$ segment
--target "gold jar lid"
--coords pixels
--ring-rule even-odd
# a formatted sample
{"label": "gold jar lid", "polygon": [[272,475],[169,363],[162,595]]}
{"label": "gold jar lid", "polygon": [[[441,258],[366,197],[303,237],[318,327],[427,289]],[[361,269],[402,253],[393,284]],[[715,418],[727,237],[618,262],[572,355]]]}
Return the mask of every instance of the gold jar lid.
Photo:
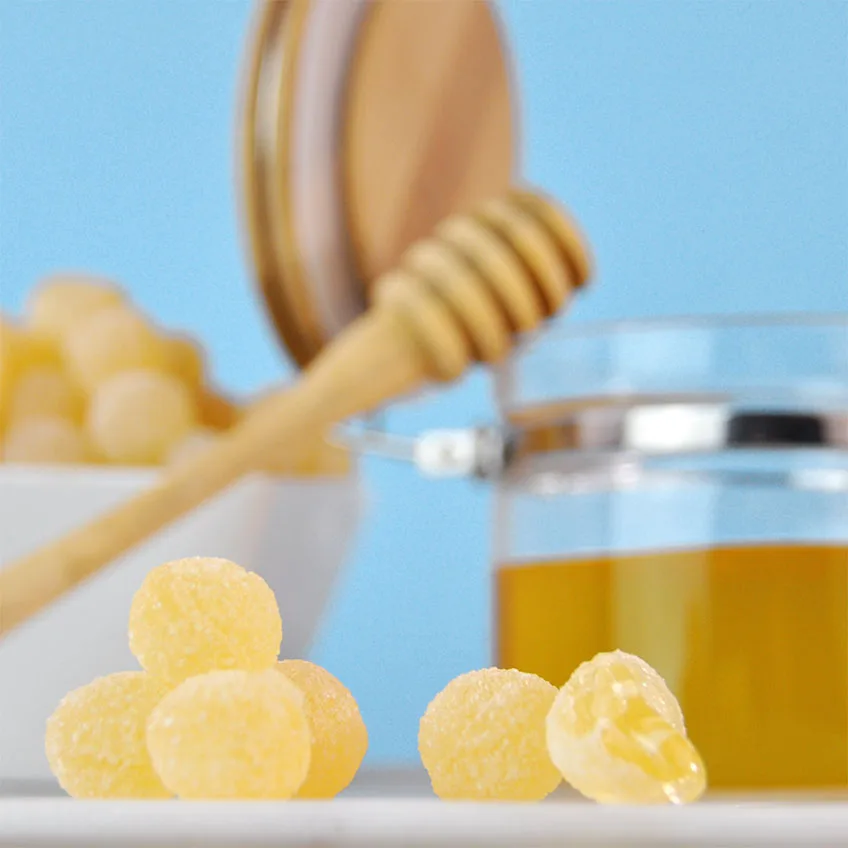
{"label": "gold jar lid", "polygon": [[395,265],[410,243],[430,232],[441,219],[505,192],[515,177],[516,124],[508,57],[491,3],[472,0],[431,0],[427,3],[381,0],[262,0],[258,6],[248,54],[241,125],[242,201],[251,261],[258,284],[281,341],[298,366],[306,366],[322,347],[366,308],[370,281]]}

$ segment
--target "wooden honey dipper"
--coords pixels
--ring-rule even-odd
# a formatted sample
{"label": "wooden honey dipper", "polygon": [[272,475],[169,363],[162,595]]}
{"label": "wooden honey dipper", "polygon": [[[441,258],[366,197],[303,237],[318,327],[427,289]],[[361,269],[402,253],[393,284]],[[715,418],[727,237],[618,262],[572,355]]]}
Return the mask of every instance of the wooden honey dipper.
{"label": "wooden honey dipper", "polygon": [[371,410],[430,381],[444,382],[456,379],[475,361],[495,363],[511,350],[516,335],[533,329],[568,303],[572,293],[590,278],[590,257],[574,225],[552,201],[531,191],[515,190],[503,198],[486,203],[472,215],[450,217],[437,227],[433,236],[409,247],[398,268],[385,274],[373,286],[372,306],[319,355],[295,385],[271,396],[215,446],[201,456],[164,472],[155,486],[53,543],[0,568],[0,635],[6,633],[152,535],[251,471],[266,451],[297,453],[310,439],[336,422]]}

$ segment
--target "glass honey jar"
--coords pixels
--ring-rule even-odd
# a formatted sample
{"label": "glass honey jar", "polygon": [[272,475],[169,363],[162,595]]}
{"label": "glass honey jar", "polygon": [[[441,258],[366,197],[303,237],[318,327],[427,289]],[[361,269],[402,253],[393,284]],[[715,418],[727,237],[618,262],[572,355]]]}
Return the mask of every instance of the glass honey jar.
{"label": "glass honey jar", "polygon": [[495,664],[535,673],[561,686],[578,664],[601,651],[620,649],[640,655],[663,675],[681,702],[691,737],[704,755],[713,788],[733,790],[844,788],[848,783],[848,319],[791,317],[623,324],[542,335],[520,350],[496,378],[507,448],[496,491],[494,594]]}

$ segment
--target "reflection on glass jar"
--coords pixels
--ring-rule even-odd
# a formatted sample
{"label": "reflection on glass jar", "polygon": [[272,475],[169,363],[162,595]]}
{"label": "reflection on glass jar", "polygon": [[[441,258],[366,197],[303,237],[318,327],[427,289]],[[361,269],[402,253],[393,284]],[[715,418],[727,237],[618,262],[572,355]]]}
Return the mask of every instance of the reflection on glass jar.
{"label": "reflection on glass jar", "polygon": [[598,652],[619,648],[640,655],[659,670],[681,701],[690,734],[705,758],[714,788],[810,788],[848,785],[848,319],[789,319],[621,325],[538,338],[498,376],[502,414],[513,430],[514,455],[498,489],[495,632],[497,664],[537,673],[560,686],[579,663]]}

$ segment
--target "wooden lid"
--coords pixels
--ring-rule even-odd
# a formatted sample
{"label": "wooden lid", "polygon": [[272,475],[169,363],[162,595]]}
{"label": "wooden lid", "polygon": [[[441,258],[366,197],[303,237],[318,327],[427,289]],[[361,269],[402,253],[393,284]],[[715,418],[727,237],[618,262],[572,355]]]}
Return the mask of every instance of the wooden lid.
{"label": "wooden lid", "polygon": [[258,7],[247,67],[241,129],[243,204],[251,261],[266,304],[280,338],[295,361],[304,367],[330,340],[367,307],[369,281],[395,265],[409,243],[431,231],[445,216],[505,191],[512,181],[515,152],[514,118],[508,64],[491,4],[472,0],[431,0],[425,3],[382,0],[263,0]]}

